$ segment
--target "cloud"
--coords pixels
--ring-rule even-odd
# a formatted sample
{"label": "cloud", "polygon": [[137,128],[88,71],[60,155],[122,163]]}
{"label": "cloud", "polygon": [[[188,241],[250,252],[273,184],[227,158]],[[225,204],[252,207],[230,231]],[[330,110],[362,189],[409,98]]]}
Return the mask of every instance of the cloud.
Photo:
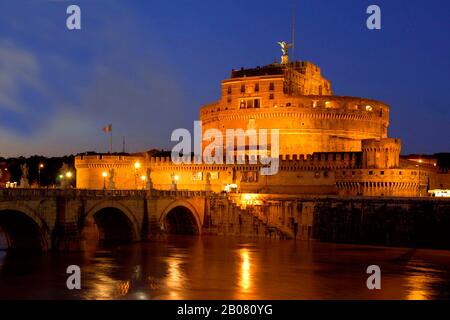
{"label": "cloud", "polygon": [[0,109],[13,111],[21,113],[25,112],[26,108],[20,98],[20,87],[25,86],[31,90],[42,91],[43,89],[40,77],[40,70],[38,62],[35,56],[28,51],[18,47],[13,42],[1,41],[0,46]]}
{"label": "cloud", "polygon": [[[142,151],[155,147],[166,147],[160,141],[169,141],[171,131],[181,126],[183,116],[182,91],[177,81],[177,73],[152,53],[142,52],[140,44],[124,40],[122,44],[126,49],[100,50],[90,62],[90,68],[82,68],[83,62],[72,60],[70,56],[52,55],[51,64],[48,64],[49,59],[38,59],[38,55],[10,42],[1,46],[3,62],[9,68],[3,80],[4,88],[0,91],[4,101],[10,101],[7,105],[9,111],[19,114],[24,118],[25,126],[33,126],[33,130],[25,133],[23,126],[15,130],[0,121],[0,156],[5,157],[11,156],[40,154],[55,156],[90,151],[106,152],[109,146],[108,137],[100,129],[108,123],[113,123],[114,144],[117,151],[122,149],[122,135],[127,137],[127,151]],[[39,92],[46,103],[45,117],[40,114],[44,107],[38,105],[33,101],[23,102],[23,98],[30,90]],[[40,73],[42,69],[54,76],[43,79]],[[27,90],[19,90],[25,86]]]}
{"label": "cloud", "polygon": [[[127,151],[133,152],[158,147],[168,147],[172,130],[181,127],[188,117],[196,118],[198,114],[192,115],[186,110],[178,67],[175,62],[169,60],[167,53],[171,48],[164,47],[157,35],[143,28],[133,12],[123,12],[127,7],[118,2],[106,9],[90,2],[83,5],[84,10],[95,14],[95,19],[90,21],[87,15],[81,32],[68,32],[63,22],[64,14],[54,19],[59,6],[32,7],[40,12],[28,12],[29,25],[33,25],[33,29],[17,28],[12,20],[6,24],[12,28],[8,33],[9,41],[0,41],[0,157],[39,154],[54,156],[90,151],[106,152],[109,148],[108,137],[100,129],[112,122],[115,150],[122,150],[122,136],[127,138]],[[46,17],[43,22],[40,17]]]}
{"label": "cloud", "polygon": [[97,147],[90,138],[92,135],[95,127],[89,117],[85,115],[77,113],[69,108],[65,107],[59,109],[48,121],[43,130],[31,137],[18,135],[14,134],[9,130],[0,127],[0,156],[5,157],[15,156],[19,155],[28,156],[37,154],[40,155],[56,156],[68,154],[74,154],[80,152],[80,146],[83,145],[87,148],[81,150],[86,150],[90,147],[95,149]]}

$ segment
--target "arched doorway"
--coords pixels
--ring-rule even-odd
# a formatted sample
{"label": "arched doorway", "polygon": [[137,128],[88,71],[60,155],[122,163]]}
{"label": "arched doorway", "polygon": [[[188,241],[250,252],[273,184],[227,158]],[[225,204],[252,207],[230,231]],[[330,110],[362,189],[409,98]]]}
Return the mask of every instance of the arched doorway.
{"label": "arched doorway", "polygon": [[[96,212],[93,216],[94,227],[96,227],[98,234],[98,239],[100,243],[105,245],[121,243],[132,243],[136,238],[136,232],[133,224],[125,213],[120,209],[112,207],[105,207]],[[89,220],[88,218],[87,226],[89,226]]]}
{"label": "arched doorway", "polygon": [[22,250],[43,251],[47,250],[47,244],[40,226],[28,215],[20,211],[6,209],[8,210],[0,210],[0,250]]}
{"label": "arched doorway", "polygon": [[163,221],[165,230],[170,234],[196,235],[200,233],[199,227],[196,219],[194,214],[191,210],[184,206],[176,206],[169,211],[165,216]]}

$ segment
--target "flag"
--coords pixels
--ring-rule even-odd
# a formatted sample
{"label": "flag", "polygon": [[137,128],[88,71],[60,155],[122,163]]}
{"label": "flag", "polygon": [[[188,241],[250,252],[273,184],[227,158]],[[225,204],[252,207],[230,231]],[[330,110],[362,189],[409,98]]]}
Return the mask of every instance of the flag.
{"label": "flag", "polygon": [[108,133],[106,132],[111,132],[112,130],[112,124],[109,124],[109,125],[103,128],[102,129],[103,132]]}

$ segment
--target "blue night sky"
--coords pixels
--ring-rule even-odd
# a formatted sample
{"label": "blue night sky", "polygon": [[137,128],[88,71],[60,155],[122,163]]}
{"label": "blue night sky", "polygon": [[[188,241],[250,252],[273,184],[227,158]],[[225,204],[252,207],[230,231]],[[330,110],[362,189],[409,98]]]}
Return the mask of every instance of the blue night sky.
{"label": "blue night sky", "polygon": [[[121,151],[123,135],[127,140],[127,151],[144,151],[155,147],[169,148],[171,130],[182,127],[192,131],[193,121],[199,118],[199,106],[219,99],[220,81],[228,77],[232,68],[249,67],[268,64],[280,58],[276,41],[290,40],[292,0],[269,1],[255,0],[128,1],[102,0],[76,1],[0,0],[0,156],[30,155],[35,154],[60,155],[89,151],[105,152],[108,148],[108,135],[100,130],[109,123],[113,124],[114,150]],[[357,0],[297,0],[296,57],[316,63],[331,82],[336,95],[360,96],[384,101],[391,106],[391,123],[388,135],[403,139],[403,153],[450,152],[450,98],[449,78],[450,74],[450,0],[371,1]],[[369,31],[366,27],[366,7],[371,4],[380,5],[382,12],[382,31]],[[69,31],[66,27],[66,7],[71,4],[80,5],[82,13],[82,31]]]}

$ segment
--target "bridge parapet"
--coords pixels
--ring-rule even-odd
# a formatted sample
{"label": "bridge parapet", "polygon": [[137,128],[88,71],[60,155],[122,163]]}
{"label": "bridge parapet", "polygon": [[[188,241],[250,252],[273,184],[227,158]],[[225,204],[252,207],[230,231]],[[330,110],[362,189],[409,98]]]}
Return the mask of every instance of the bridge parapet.
{"label": "bridge parapet", "polygon": [[0,189],[0,198],[7,199],[41,198],[71,197],[75,198],[80,197],[97,198],[108,197],[131,198],[148,198],[152,197],[167,198],[184,198],[205,197],[211,192],[203,191],[197,191],[179,190],[175,191],[163,190],[107,190],[85,189],[53,189],[35,188],[31,189],[15,188],[10,188],[6,189]]}

